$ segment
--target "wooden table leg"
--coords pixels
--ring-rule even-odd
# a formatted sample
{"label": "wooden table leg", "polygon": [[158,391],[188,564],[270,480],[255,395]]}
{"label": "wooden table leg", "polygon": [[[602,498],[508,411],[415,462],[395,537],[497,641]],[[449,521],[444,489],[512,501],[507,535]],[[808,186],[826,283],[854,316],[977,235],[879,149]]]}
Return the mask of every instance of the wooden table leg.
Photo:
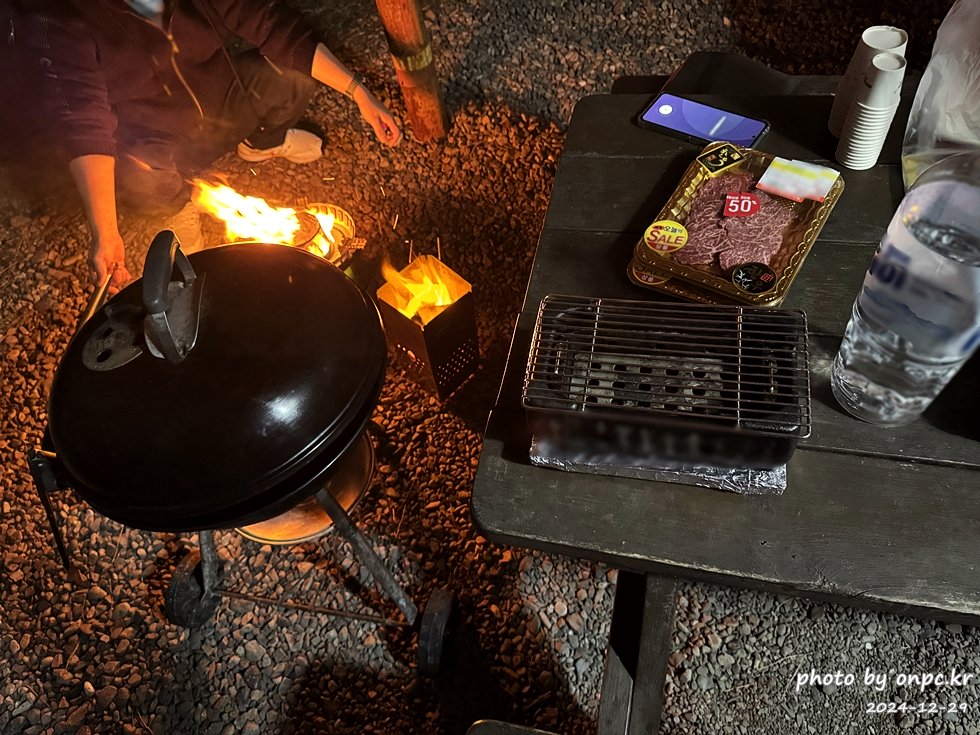
{"label": "wooden table leg", "polygon": [[674,620],[676,582],[670,578],[620,571],[618,579],[599,709],[598,735],[650,735],[658,732],[661,718],[666,668]]}

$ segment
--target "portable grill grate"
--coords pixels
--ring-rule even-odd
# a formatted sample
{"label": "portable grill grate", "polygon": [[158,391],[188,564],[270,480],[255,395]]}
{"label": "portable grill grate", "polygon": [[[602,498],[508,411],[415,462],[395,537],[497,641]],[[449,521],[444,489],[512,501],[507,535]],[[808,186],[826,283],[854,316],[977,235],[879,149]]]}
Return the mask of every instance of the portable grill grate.
{"label": "portable grill grate", "polygon": [[523,399],[536,434],[573,441],[609,444],[612,449],[659,453],[663,456],[731,465],[770,466],[792,453],[797,440],[810,434],[810,405],[806,324],[803,312],[749,307],[673,304],[549,295],[540,304],[525,381]]}

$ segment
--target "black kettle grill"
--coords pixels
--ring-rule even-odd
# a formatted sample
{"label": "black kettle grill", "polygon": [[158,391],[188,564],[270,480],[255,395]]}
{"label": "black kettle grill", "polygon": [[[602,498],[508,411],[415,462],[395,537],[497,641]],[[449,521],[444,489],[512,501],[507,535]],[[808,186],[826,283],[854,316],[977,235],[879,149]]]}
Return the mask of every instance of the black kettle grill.
{"label": "black kettle grill", "polygon": [[[195,627],[209,620],[217,606],[220,569],[213,530],[240,527],[268,520],[313,496],[410,625],[417,621],[418,610],[328,488],[331,471],[364,434],[384,381],[387,347],[381,319],[372,300],[336,266],[303,250],[272,244],[228,245],[185,256],[171,231],[158,233],[147,253],[143,276],[102,306],[104,288],[62,356],[50,394],[46,448],[30,453],[30,467],[66,567],[69,560],[47,495],[60,487],[71,487],[96,510],[125,525],[151,531],[200,532],[200,548],[179,563],[165,596],[167,617],[174,623]],[[421,620],[420,663],[424,670],[437,668],[453,597],[442,589],[431,597]]]}

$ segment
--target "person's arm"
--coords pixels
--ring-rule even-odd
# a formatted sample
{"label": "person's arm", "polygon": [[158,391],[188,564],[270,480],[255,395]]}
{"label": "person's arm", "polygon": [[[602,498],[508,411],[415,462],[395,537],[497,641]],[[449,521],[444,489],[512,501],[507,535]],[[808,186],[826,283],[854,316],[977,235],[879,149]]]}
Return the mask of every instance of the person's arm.
{"label": "person's arm", "polygon": [[91,235],[89,258],[90,272],[96,284],[100,284],[113,263],[117,264],[110,291],[114,291],[131,278],[124,263],[124,245],[117,226],[114,172],[116,147],[115,134],[117,121],[108,101],[108,94],[95,43],[83,18],[67,3],[45,3],[24,15],[24,31],[16,34],[21,61],[36,72],[38,101],[31,111],[36,117],[35,124],[45,126],[52,141],[56,141],[54,154],[66,164],[81,196]]}
{"label": "person's arm", "polygon": [[[339,92],[346,93],[355,76],[321,43],[317,42],[314,32],[298,12],[284,3],[265,0],[213,0],[206,9],[212,22],[218,22],[228,30],[255,45],[261,53],[278,66],[283,66],[306,74]],[[396,145],[401,139],[401,131],[388,110],[364,85],[358,83],[353,86],[351,93],[362,116],[381,141],[389,145]]]}
{"label": "person's arm", "polygon": [[82,199],[91,234],[91,242],[88,261],[94,283],[100,283],[115,265],[110,292],[114,292],[132,278],[125,265],[125,247],[118,230],[115,194],[115,157],[104,155],[84,155],[70,160],[69,169]]}
{"label": "person's arm", "polygon": [[389,145],[397,145],[401,139],[401,131],[389,111],[322,43],[318,43],[315,51],[310,75],[316,80],[337,91],[350,95],[356,103],[363,118],[372,128],[378,139]]}

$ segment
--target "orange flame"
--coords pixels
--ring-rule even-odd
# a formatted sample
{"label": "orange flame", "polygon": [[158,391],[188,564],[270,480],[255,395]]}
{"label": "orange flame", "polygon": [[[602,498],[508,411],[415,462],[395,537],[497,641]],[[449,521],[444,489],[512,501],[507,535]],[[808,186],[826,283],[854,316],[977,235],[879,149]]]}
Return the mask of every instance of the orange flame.
{"label": "orange flame", "polygon": [[470,284],[456,274],[435,257],[430,255],[421,255],[401,271],[397,271],[388,262],[383,262],[381,268],[386,284],[377,292],[380,297],[408,318],[417,318],[425,325],[470,290]]}
{"label": "orange flame", "polygon": [[194,179],[193,201],[199,209],[224,222],[227,242],[251,241],[292,245],[303,245],[313,253],[327,258],[336,240],[333,233],[334,215],[314,208],[307,211],[317,219],[320,230],[310,243],[294,243],[294,237],[301,228],[296,209],[272,206],[262,198],[240,194],[231,187],[223,184],[212,184],[201,179]]}
{"label": "orange flame", "polygon": [[333,227],[335,218],[334,214],[322,211],[315,207],[307,210],[307,212],[313,215],[320,225],[320,230],[314,238],[311,244],[311,251],[323,257],[328,257],[331,249],[331,245],[336,244],[336,240],[333,234]]}

